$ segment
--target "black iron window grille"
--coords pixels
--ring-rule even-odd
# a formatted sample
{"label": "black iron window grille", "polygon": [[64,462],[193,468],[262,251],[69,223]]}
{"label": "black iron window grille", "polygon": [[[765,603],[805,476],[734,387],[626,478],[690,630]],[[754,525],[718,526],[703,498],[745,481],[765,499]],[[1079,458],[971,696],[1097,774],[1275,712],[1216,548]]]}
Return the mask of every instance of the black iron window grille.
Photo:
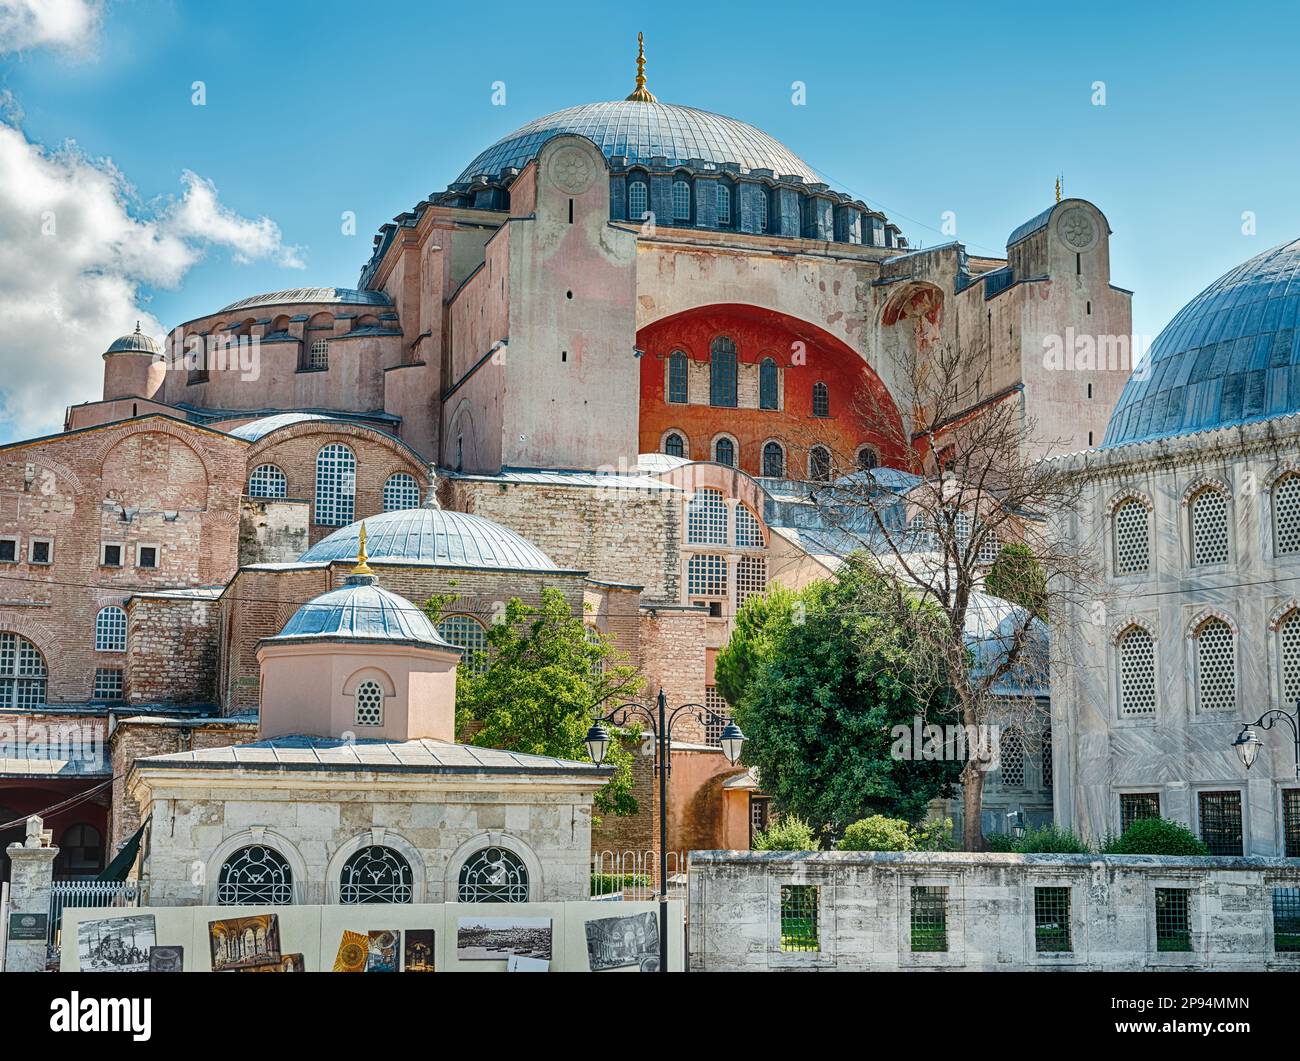
{"label": "black iron window grille", "polygon": [[1300,857],[1300,789],[1285,789],[1283,793],[1283,812],[1285,857]]}
{"label": "black iron window grille", "polygon": [[1243,838],[1241,792],[1236,791],[1200,792],[1199,800],[1201,835],[1212,855],[1241,856],[1243,852]]}
{"label": "black iron window grille", "polygon": [[1066,887],[1034,887],[1035,918],[1035,944],[1037,952],[1067,952],[1071,950],[1070,916],[1070,889]]}
{"label": "black iron window grille", "polygon": [[1174,888],[1170,889],[1159,888],[1155,889],[1156,934],[1157,952],[1184,952],[1192,950],[1190,923],[1190,905],[1188,889]]}
{"label": "black iron window grille", "polygon": [[217,905],[286,905],[293,903],[293,888],[292,873],[286,859],[274,850],[263,845],[251,845],[238,851],[222,865],[218,878]]}
{"label": "black iron window grille", "polygon": [[350,857],[344,865],[340,879],[340,904],[393,903],[411,903],[413,899],[412,871],[410,865],[402,855],[390,848],[382,846],[366,846]]}
{"label": "black iron window grille", "polygon": [[780,891],[781,951],[807,952],[820,950],[819,935],[819,888],[815,885],[782,885]]}
{"label": "black iron window grille", "polygon": [[944,952],[948,951],[947,926],[947,886],[912,886],[911,891],[911,951],[916,952]]}
{"label": "black iron window grille", "polygon": [[1273,888],[1274,951],[1278,953],[1300,953],[1300,888]]}
{"label": "black iron window grille", "polygon": [[461,868],[459,876],[458,902],[497,903],[527,902],[529,898],[529,878],[527,870],[521,859],[511,851],[498,847],[488,847],[470,857]]}
{"label": "black iron window grille", "polygon": [[1121,807],[1121,833],[1126,832],[1133,822],[1140,819],[1155,818],[1160,818],[1160,799],[1158,793],[1128,793],[1120,795]]}

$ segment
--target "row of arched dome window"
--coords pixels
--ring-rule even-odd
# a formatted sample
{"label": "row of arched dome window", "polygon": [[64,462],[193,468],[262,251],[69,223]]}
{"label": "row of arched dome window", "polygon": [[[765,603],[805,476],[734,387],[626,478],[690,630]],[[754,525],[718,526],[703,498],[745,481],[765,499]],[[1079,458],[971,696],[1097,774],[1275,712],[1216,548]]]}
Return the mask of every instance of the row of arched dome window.
{"label": "row of arched dome window", "polygon": [[[738,363],[735,342],[728,336],[716,336],[710,346],[709,375],[709,404],[714,407],[735,408],[738,404]],[[688,404],[690,400],[689,359],[685,352],[676,349],[668,357],[667,401],[671,404]],[[770,355],[759,362],[759,390],[758,409],[777,410],[780,406],[778,365]],[[830,418],[830,389],[824,381],[816,381],[811,388],[811,413],[816,418]]]}
{"label": "row of arched dome window", "polygon": [[[763,445],[761,456],[761,476],[768,478],[788,478],[790,470],[785,445],[775,440],[770,440]],[[807,456],[807,480],[817,482],[829,482],[834,471],[831,452],[827,446],[815,445],[809,449]],[[737,441],[729,435],[717,435],[712,442],[711,458],[714,462],[730,467],[737,467]],[[690,458],[689,440],[685,432],[673,428],[664,435],[663,446],[665,454],[686,459]],[[871,470],[878,467],[879,458],[874,446],[862,445],[856,452],[856,470]]]}
{"label": "row of arched dome window", "polygon": [[[330,443],[318,450],[315,469],[314,523],[321,526],[346,526],[355,519],[356,458],[351,448],[341,443]],[[383,489],[383,511],[393,511],[418,507],[421,501],[419,482],[409,473],[395,473],[385,481]],[[268,463],[256,466],[249,477],[247,490],[250,497],[266,499],[285,498],[287,490],[287,477],[277,465]]]}

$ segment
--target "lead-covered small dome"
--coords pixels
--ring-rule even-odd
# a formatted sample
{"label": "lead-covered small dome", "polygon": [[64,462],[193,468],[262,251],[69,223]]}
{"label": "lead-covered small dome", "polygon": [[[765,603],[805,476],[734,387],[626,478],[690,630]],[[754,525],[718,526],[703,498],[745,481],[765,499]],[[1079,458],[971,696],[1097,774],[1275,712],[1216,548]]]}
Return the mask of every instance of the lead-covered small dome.
{"label": "lead-covered small dome", "polygon": [[274,643],[295,640],[342,640],[414,644],[454,650],[440,635],[422,610],[408,600],[377,585],[372,575],[352,574],[344,586],[316,597],[299,608],[277,636],[265,639]]}
{"label": "lead-covered small dome", "polygon": [[118,353],[142,353],[156,355],[160,355],[162,351],[159,343],[151,336],[141,332],[140,322],[137,322],[135,331],[119,337],[113,341],[105,352],[105,356]]}

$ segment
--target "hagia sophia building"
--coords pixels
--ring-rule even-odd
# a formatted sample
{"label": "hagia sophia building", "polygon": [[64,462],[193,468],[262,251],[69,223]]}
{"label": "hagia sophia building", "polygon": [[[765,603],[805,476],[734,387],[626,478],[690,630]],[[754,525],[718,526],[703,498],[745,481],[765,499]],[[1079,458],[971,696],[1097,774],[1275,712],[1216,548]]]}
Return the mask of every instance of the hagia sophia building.
{"label": "hagia sophia building", "polygon": [[[103,355],[103,395],[68,409],[63,433],[0,446],[0,723],[93,733],[94,754],[11,746],[0,759],[0,824],[45,809],[65,876],[94,874],[141,825],[130,786],[137,759],[248,743],[258,738],[259,646],[281,633],[303,604],[346,585],[366,525],[369,566],[382,589],[416,605],[437,593],[451,596],[436,633],[480,667],[486,628],[511,596],[532,603],[554,586],[672,701],[727,707],[713,687],[713,664],[742,601],[774,582],[797,586],[832,572],[842,558],[809,501],[809,484],[862,469],[907,471],[896,443],[912,414],[897,365],[950,346],[972,352],[971,406],[1006,401],[1053,430],[1056,453],[1098,453],[1128,371],[1061,372],[1044,363],[1045,342],[1068,332],[1129,336],[1132,294],[1111,283],[1107,218],[1082,198],[1027,204],[1028,220],[1008,235],[1005,258],[975,257],[958,241],[915,250],[882,212],[832,186],[790,149],[744,121],[657,100],[640,63],[628,98],[573,107],[533,120],[480,152],[453,181],[384,224],[354,286],[305,288],[254,295],[175,326],[164,342],[138,332],[111,341]],[[759,779],[722,756],[714,726],[674,733],[670,848],[746,847],[769,813]],[[1013,804],[1049,821],[1061,778],[1044,751],[987,796],[992,829]],[[591,838],[593,850],[650,850],[656,844],[650,760],[638,758],[639,815],[601,820]],[[1095,771],[1055,702],[1056,760]],[[852,412],[862,393],[898,416],[899,434],[874,431]],[[1076,814],[1110,815],[1095,777]],[[1150,418],[1131,401],[1119,407],[1124,429]]]}

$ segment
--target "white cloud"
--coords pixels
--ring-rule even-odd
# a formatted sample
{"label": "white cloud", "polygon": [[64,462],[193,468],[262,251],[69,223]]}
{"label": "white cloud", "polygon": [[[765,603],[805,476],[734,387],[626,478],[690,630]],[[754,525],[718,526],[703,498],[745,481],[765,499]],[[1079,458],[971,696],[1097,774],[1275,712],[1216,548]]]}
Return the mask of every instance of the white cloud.
{"label": "white cloud", "polygon": [[98,356],[112,339],[133,329],[138,318],[150,333],[161,337],[164,327],[142,308],[144,288],[176,287],[210,246],[228,249],[238,261],[267,260],[294,267],[303,265],[297,248],[284,246],[278,226],[268,218],[246,219],[222,205],[211,182],[188,171],[182,177],[182,195],[163,198],[148,209],[139,206],[133,189],[110,161],[89,159],[71,143],[55,151],[28,140],[20,128],[0,120],[0,421],[10,420],[18,438],[60,429],[65,405],[98,397],[101,363]]}
{"label": "white cloud", "polygon": [[0,0],[0,54],[24,51],[35,48],[48,47],[76,55],[89,55],[95,50],[103,9],[102,0]]}

